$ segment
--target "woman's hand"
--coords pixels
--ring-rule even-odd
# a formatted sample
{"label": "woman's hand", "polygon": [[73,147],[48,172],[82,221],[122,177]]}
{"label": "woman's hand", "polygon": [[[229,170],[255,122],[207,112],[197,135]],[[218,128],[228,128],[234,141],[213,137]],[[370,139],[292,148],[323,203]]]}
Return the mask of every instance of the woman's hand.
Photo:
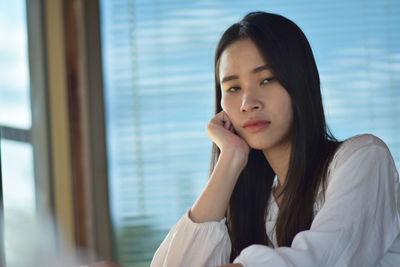
{"label": "woman's hand", "polygon": [[207,126],[207,133],[211,140],[218,146],[222,153],[227,151],[230,153],[238,153],[241,157],[245,166],[246,162],[247,164],[248,155],[250,151],[250,147],[244,139],[235,133],[235,130],[226,112],[221,111],[212,118]]}

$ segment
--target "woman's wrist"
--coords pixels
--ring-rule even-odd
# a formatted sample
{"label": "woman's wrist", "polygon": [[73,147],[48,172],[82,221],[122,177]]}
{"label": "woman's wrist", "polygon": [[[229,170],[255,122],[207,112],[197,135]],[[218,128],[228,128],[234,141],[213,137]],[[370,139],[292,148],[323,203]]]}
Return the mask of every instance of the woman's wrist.
{"label": "woman's wrist", "polygon": [[242,170],[243,170],[247,163],[248,159],[248,152],[244,152],[238,149],[237,149],[231,148],[233,149],[226,149],[222,151],[218,160],[225,160],[229,161],[230,168],[239,172],[239,175]]}

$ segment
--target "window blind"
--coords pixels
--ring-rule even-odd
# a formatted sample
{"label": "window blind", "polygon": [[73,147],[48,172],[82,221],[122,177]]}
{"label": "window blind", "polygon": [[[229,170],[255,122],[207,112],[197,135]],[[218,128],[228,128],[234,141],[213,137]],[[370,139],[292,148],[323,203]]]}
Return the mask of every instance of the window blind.
{"label": "window blind", "polygon": [[153,254],[169,230],[193,203],[207,182],[211,145],[205,129],[214,111],[213,60],[215,47],[223,31],[250,11],[261,10],[277,13],[288,17],[301,27],[311,43],[321,75],[323,98],[328,123],[338,139],[344,139],[356,134],[370,132],[381,138],[388,144],[399,168],[400,156],[399,130],[400,92],[400,2],[396,1],[279,1],[199,1],[101,0],[101,10],[106,116],[110,201],[115,247],[119,263],[128,266],[148,266]]}

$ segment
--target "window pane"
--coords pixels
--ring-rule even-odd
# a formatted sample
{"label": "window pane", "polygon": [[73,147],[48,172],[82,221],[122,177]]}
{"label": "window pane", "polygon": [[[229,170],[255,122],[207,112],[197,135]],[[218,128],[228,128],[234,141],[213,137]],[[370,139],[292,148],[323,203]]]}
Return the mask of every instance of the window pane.
{"label": "window pane", "polygon": [[147,266],[154,252],[169,229],[193,203],[207,181],[211,144],[204,130],[213,113],[214,98],[213,79],[213,54],[218,40],[224,30],[251,10],[265,10],[284,15],[296,22],[305,32],[314,51],[321,77],[322,89],[328,123],[336,136],[340,139],[367,132],[377,135],[387,143],[399,168],[400,164],[400,120],[400,71],[400,1],[377,2],[349,1],[268,1],[268,8],[263,1],[197,1],[101,0],[107,135],[112,219],[115,236],[116,249],[120,263],[129,266]]}
{"label": "window pane", "polygon": [[27,54],[27,36],[25,0],[17,0],[13,1],[0,1],[0,39],[2,40],[0,43],[0,125],[5,125],[20,128],[30,129],[31,125],[30,97],[29,90],[28,55]]}
{"label": "window pane", "polygon": [[[25,231],[26,227],[32,225],[35,219],[36,208],[35,187],[32,162],[33,162],[33,152],[30,144],[6,140],[2,139],[0,145],[1,152],[2,178],[4,205],[4,216],[5,250],[7,266],[30,266],[34,257],[34,243],[29,241],[32,234]],[[21,232],[24,232],[29,235],[21,235]],[[25,254],[21,258],[21,253]],[[30,246],[25,245],[30,244]]]}

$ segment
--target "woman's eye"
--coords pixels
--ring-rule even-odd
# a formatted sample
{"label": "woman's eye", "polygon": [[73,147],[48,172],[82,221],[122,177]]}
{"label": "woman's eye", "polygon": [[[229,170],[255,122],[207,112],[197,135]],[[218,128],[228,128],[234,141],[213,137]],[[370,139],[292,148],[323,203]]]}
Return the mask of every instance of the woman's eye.
{"label": "woman's eye", "polygon": [[240,89],[239,87],[232,87],[228,89],[227,92],[234,92]]}
{"label": "woman's eye", "polygon": [[262,84],[267,84],[271,82],[274,78],[272,76],[271,78],[267,78],[262,81]]}

